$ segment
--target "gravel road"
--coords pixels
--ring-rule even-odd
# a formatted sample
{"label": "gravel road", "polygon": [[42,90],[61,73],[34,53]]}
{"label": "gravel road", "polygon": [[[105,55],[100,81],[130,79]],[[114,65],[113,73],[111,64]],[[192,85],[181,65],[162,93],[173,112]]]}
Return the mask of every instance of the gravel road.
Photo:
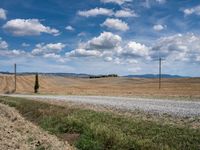
{"label": "gravel road", "polygon": [[135,98],[118,97],[98,96],[62,96],[42,95],[7,95],[5,96],[19,97],[35,99],[43,99],[48,100],[63,101],[76,103],[83,104],[88,104],[98,106],[108,107],[127,111],[133,111],[138,110],[143,111],[149,113],[164,114],[173,115],[171,116],[190,117],[199,117],[200,115],[200,102],[196,101],[183,101],[169,100],[157,99]]}

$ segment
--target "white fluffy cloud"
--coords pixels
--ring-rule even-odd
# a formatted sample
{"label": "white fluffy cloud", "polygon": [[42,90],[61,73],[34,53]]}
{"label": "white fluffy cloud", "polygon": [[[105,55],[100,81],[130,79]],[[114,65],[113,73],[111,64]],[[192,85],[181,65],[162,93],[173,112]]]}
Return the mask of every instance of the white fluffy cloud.
{"label": "white fluffy cloud", "polygon": [[116,17],[137,17],[138,16],[133,10],[125,9],[124,10],[120,10],[116,11],[115,16]]}
{"label": "white fluffy cloud", "polygon": [[125,9],[114,11],[112,9],[102,8],[95,8],[93,9],[81,11],[78,11],[78,15],[85,17],[95,17],[99,15],[108,16],[113,16],[121,18],[124,17],[136,17],[138,16],[134,11],[129,9]]}
{"label": "white fluffy cloud", "polygon": [[131,2],[133,0],[100,0],[101,2],[106,3],[114,3],[120,5],[121,5],[127,2]]}
{"label": "white fluffy cloud", "polygon": [[19,55],[25,54],[25,52],[20,50],[12,50],[11,53],[16,56],[21,56]]}
{"label": "white fluffy cloud", "polygon": [[65,29],[69,31],[74,31],[75,29],[71,26],[67,26]]}
{"label": "white fluffy cloud", "polygon": [[32,54],[35,55],[48,54],[53,53],[57,53],[61,51],[66,45],[62,43],[51,43],[47,44],[41,43],[39,44],[37,44],[35,48],[34,50],[33,48]]}
{"label": "white fluffy cloud", "polygon": [[9,32],[13,34],[14,35],[19,36],[23,36],[40,35],[42,33],[46,33],[51,34],[56,36],[59,35],[59,31],[57,29],[51,28],[40,23],[41,22],[37,19],[15,19],[7,22],[3,27],[5,29]]}
{"label": "white fluffy cloud", "polygon": [[66,53],[67,58],[68,57],[96,57],[101,58],[105,61],[108,62],[112,62],[118,64],[134,64],[138,63],[136,59],[142,58],[147,59],[149,58],[149,52],[150,48],[149,48],[143,44],[132,41],[130,42],[123,42],[121,37],[118,35],[114,34],[110,32],[103,32],[97,37],[95,37],[85,43],[83,43],[79,44],[78,48],[70,52]]}
{"label": "white fluffy cloud", "polygon": [[137,62],[141,60],[145,61],[150,61],[156,59],[156,60],[160,57],[164,58],[171,62],[175,61],[194,62],[200,62],[200,36],[195,35],[191,33],[185,34],[176,34],[171,36],[163,37],[157,40],[155,44],[148,46],[144,44],[134,41],[123,41],[121,37],[110,32],[103,32],[97,37],[95,37],[88,41],[84,43],[79,44],[78,48],[70,52],[66,53],[66,56],[73,57],[95,57],[102,58],[103,61],[112,62],[118,64],[137,64]]}
{"label": "white fluffy cloud", "polygon": [[73,57],[87,57],[91,56],[96,57],[104,56],[109,53],[109,54],[113,52],[111,51],[116,51],[121,44],[122,39],[121,38],[121,37],[110,32],[103,32],[97,37],[95,37],[85,43],[80,43],[77,49],[74,50],[65,54],[68,56]]}
{"label": "white fluffy cloud", "polygon": [[156,24],[158,25],[154,25],[153,28],[155,31],[159,31],[164,30],[166,26],[160,25],[162,24]]}
{"label": "white fluffy cloud", "polygon": [[191,61],[193,62],[198,61],[198,57],[200,56],[200,36],[195,35],[191,33],[187,33],[189,34],[178,34],[171,36],[160,38],[156,44],[152,47],[152,54],[151,54],[153,58],[158,58],[159,56],[165,58],[172,60],[187,61]]}
{"label": "white fluffy cloud", "polygon": [[121,37],[110,32],[104,32],[99,35],[101,36],[95,37],[89,41],[88,41],[86,46],[85,48],[102,50],[106,50],[113,49],[119,46],[122,40]]}
{"label": "white fluffy cloud", "polygon": [[4,19],[3,20],[7,19],[6,14],[6,10],[5,10],[2,8],[0,8],[0,19]]}
{"label": "white fluffy cloud", "polygon": [[14,57],[18,56],[22,56],[26,54],[26,52],[21,50],[14,50],[16,49],[12,50],[7,50],[9,49],[5,50],[0,50],[0,56]]}
{"label": "white fluffy cloud", "polygon": [[0,49],[7,49],[8,48],[8,44],[5,40],[4,42],[0,36]]}
{"label": "white fluffy cloud", "polygon": [[17,56],[21,56],[27,54],[26,52],[22,50],[10,49],[9,50],[9,46],[7,42],[2,40],[1,36],[0,39],[0,56],[6,56],[10,57]]}
{"label": "white fluffy cloud", "polygon": [[106,26],[108,28],[117,30],[121,31],[125,31],[129,30],[129,28],[128,24],[119,19],[117,19],[109,18],[105,20],[104,23],[101,24],[101,26]]}
{"label": "white fluffy cloud", "polygon": [[61,58],[61,56],[57,54],[53,53],[47,53],[49,54],[44,54],[44,58],[50,58],[57,59]]}
{"label": "white fluffy cloud", "polygon": [[96,8],[92,9],[83,11],[78,11],[78,15],[86,17],[92,17],[100,15],[108,16],[112,16],[114,12],[113,11],[112,9],[100,8]]}
{"label": "white fluffy cloud", "polygon": [[66,59],[60,55],[59,54],[51,53],[47,53],[49,54],[44,54],[43,57],[47,59],[52,59],[57,61],[58,62],[62,63],[66,62]]}
{"label": "white fluffy cloud", "polygon": [[66,53],[66,56],[73,57],[97,57],[101,55],[101,53],[99,51],[95,50],[90,50],[80,49],[76,49],[70,52]]}
{"label": "white fluffy cloud", "polygon": [[60,55],[54,53],[50,53],[48,54],[44,54],[44,58],[60,58]]}
{"label": "white fluffy cloud", "polygon": [[149,48],[143,44],[135,42],[136,41],[131,41],[126,44],[128,45],[124,47],[124,50],[120,52],[120,56],[121,55],[127,58],[140,58],[138,57],[148,58],[149,56]]}
{"label": "white fluffy cloud", "polygon": [[185,15],[189,15],[193,14],[200,15],[200,5],[197,6],[192,8],[189,8],[183,10],[183,11]]}

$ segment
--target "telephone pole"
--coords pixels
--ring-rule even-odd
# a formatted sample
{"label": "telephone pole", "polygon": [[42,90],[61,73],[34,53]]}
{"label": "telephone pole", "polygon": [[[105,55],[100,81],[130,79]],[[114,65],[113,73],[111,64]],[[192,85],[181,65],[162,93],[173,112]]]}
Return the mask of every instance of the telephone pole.
{"label": "telephone pole", "polygon": [[159,58],[159,89],[161,89],[161,82],[162,74],[161,76],[162,72],[162,60],[163,59]]}
{"label": "telephone pole", "polygon": [[18,65],[14,64],[14,83],[15,81],[14,86],[14,92],[16,92],[17,84],[17,75],[16,74],[17,70],[17,66]]}

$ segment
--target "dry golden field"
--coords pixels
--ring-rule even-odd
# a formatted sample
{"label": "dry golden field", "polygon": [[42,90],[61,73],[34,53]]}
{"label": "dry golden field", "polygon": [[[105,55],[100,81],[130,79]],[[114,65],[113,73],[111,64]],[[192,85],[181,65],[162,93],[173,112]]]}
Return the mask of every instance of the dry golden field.
{"label": "dry golden field", "polygon": [[[57,77],[53,76],[39,76],[40,88],[40,94],[57,94],[80,95],[97,95],[120,96],[150,96],[155,97],[153,96],[160,97],[158,96],[165,97],[185,97],[200,98],[200,78],[193,78],[171,79],[162,79],[162,87],[159,91],[158,86],[158,79],[150,79],[128,78],[121,77],[115,78],[99,78],[97,79],[79,78]],[[26,93],[30,94],[33,93],[34,82],[35,78],[31,75],[27,76],[17,76],[17,93]],[[10,75],[0,75],[0,93],[9,93],[13,91],[14,87],[14,77]]]}

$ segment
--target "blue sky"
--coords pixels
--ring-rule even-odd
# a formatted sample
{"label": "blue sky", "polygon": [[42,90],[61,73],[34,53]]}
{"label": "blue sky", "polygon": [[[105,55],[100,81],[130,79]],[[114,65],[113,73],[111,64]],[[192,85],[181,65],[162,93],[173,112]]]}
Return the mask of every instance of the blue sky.
{"label": "blue sky", "polygon": [[157,73],[158,69],[158,58],[163,57],[163,73],[196,76],[200,76],[200,4],[199,0],[103,0],[86,0],[82,1],[74,0],[48,0],[44,1],[38,0],[1,0],[0,7],[0,71],[12,71],[13,67],[13,63],[18,63],[18,71],[34,72],[32,71],[43,72],[69,72],[80,73],[103,74],[116,73],[120,75],[133,74]]}

